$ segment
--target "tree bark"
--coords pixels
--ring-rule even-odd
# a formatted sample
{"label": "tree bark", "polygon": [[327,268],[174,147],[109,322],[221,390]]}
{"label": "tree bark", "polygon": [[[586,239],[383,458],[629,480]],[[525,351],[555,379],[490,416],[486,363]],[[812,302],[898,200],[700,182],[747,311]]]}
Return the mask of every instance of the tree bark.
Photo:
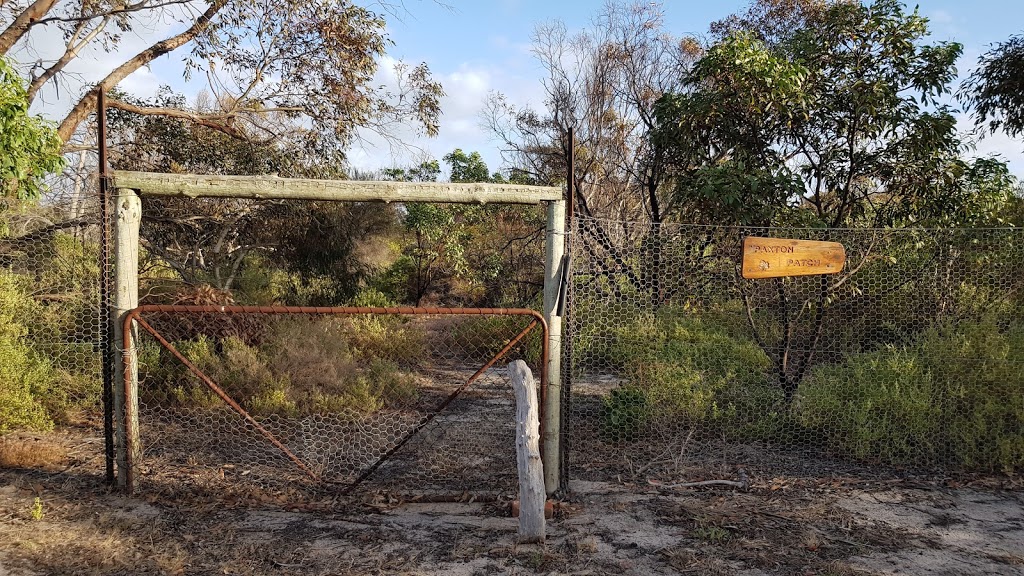
{"label": "tree bark", "polygon": [[116,68],[98,83],[96,89],[85,94],[61,122],[58,128],[58,134],[66,144],[77,128],[95,108],[98,90],[106,91],[134,72],[157,58],[173,51],[196,38],[209,27],[214,17],[230,0],[214,0],[205,12],[197,18],[191,27],[179,34],[161,41],[144,50]]}
{"label": "tree bark", "polygon": [[51,10],[56,3],[56,0],[37,0],[22,11],[18,16],[0,35],[0,56],[4,56],[25,34],[32,25]]}
{"label": "tree bark", "polygon": [[91,42],[101,33],[110,19],[106,18],[82,38],[80,35],[85,26],[84,22],[80,23],[72,36],[64,53],[58,60],[41,74],[33,79],[27,89],[27,99],[30,105],[43,86],[66,67],[71,61],[78,57],[80,50]]}

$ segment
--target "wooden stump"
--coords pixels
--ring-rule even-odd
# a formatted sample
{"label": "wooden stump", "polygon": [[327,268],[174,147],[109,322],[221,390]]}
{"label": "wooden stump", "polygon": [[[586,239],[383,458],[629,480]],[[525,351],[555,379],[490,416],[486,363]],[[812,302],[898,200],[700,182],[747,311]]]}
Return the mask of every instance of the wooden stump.
{"label": "wooden stump", "polygon": [[537,386],[530,369],[524,361],[517,360],[510,363],[508,367],[516,397],[516,418],[517,426],[516,443],[520,498],[519,529],[519,540],[524,543],[532,543],[543,542],[545,538],[545,511],[546,495],[540,447]]}

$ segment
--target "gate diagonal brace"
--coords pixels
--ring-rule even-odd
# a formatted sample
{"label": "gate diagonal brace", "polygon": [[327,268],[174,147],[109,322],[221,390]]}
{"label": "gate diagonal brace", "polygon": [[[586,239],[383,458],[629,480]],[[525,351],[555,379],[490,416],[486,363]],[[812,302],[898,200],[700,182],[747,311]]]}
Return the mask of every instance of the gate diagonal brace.
{"label": "gate diagonal brace", "polygon": [[[297,456],[275,436],[250,415],[244,408],[233,399],[208,376],[200,369],[183,355],[168,341],[159,334],[150,324],[140,317],[135,319],[142,328],[148,332],[167,350],[181,362],[215,394],[252,426],[265,438],[314,481],[320,481],[319,476],[314,472]],[[130,369],[130,364],[126,361],[126,370]],[[130,331],[126,329],[125,334],[129,335]]]}

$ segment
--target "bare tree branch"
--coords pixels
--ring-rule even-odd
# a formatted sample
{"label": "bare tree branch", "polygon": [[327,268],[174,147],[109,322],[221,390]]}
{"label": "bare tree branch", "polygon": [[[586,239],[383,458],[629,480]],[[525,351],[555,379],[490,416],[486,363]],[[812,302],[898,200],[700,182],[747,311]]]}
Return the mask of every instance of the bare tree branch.
{"label": "bare tree branch", "polygon": [[[118,67],[98,83],[97,89],[106,91],[143,66],[191,41],[208,28],[213,18],[230,0],[213,0],[205,12],[185,31],[157,43],[141,52]],[[58,128],[58,134],[66,143],[72,134],[95,106],[97,94],[95,90],[85,94],[66,116]]]}
{"label": "bare tree branch", "polygon": [[22,11],[0,35],[0,56],[6,55],[11,48],[26,34],[35,21],[41,18],[51,10],[58,0],[37,0]]}

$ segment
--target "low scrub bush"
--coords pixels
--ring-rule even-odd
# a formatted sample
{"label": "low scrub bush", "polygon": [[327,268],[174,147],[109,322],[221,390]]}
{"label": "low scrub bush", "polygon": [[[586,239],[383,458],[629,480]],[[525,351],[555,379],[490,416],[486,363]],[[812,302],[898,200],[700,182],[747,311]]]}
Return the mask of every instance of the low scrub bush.
{"label": "low scrub bush", "polygon": [[[459,355],[465,359],[480,362],[487,362],[497,354],[530,324],[533,318],[526,316],[471,316],[453,319],[449,328],[444,331],[443,345],[448,353]],[[539,325],[505,355],[506,360],[521,359],[534,366],[540,365],[543,349],[543,331]]]}
{"label": "low scrub bush", "polygon": [[[629,384],[606,399],[602,427],[608,436],[632,439],[640,435],[639,431],[625,430],[612,434],[613,427],[646,426],[701,425],[706,432],[717,432],[748,439],[753,434],[771,434],[775,428],[764,430],[766,419],[779,419],[781,394],[767,382],[766,376],[770,366],[769,359],[755,343],[734,333],[733,329],[713,315],[702,316],[676,310],[666,310],[656,316],[642,316],[616,334],[608,358],[614,363],[622,365],[621,373]],[[638,409],[643,413],[640,417],[632,416]],[[643,403],[637,400],[637,394],[643,394]]]}
{"label": "low scrub bush", "polygon": [[624,386],[612,390],[609,396],[605,397],[602,404],[601,435],[606,441],[615,442],[626,442],[640,439],[642,431],[648,420],[648,413],[647,396],[644,390],[634,386]]}
{"label": "low scrub bush", "polygon": [[903,346],[889,346],[879,351],[850,355],[842,364],[816,367],[800,389],[796,408],[804,425],[818,429],[836,450],[855,456],[900,465],[951,465],[967,469],[1012,471],[1024,466],[1024,345],[1024,325],[1002,326],[993,320],[939,326],[923,332],[916,342]]}
{"label": "low scrub bush", "polygon": [[[410,402],[416,398],[415,380],[390,359],[367,357],[365,350],[357,350],[352,342],[365,342],[364,324],[350,318],[326,317],[317,319],[291,318],[276,322],[259,345],[251,345],[234,336],[216,340],[206,336],[174,343],[176,348],[234,399],[255,415],[297,416],[323,412],[363,415]],[[222,401],[182,364],[165,351],[150,343],[140,348],[140,360],[143,403],[195,407],[217,406]],[[389,327],[386,320],[378,326],[393,336],[405,328],[400,321]]]}
{"label": "low scrub bush", "polygon": [[38,306],[19,285],[17,276],[0,270],[0,434],[19,428],[38,430],[50,429],[54,423],[46,405],[57,380],[58,374],[47,360],[41,357],[28,345],[28,331],[23,319],[32,317],[36,313]]}
{"label": "low scrub bush", "polygon": [[420,326],[400,316],[377,315],[354,316],[345,320],[349,327],[348,344],[354,357],[366,361],[373,359],[387,360],[403,366],[414,366],[420,363],[426,355],[427,347],[426,335]]}

